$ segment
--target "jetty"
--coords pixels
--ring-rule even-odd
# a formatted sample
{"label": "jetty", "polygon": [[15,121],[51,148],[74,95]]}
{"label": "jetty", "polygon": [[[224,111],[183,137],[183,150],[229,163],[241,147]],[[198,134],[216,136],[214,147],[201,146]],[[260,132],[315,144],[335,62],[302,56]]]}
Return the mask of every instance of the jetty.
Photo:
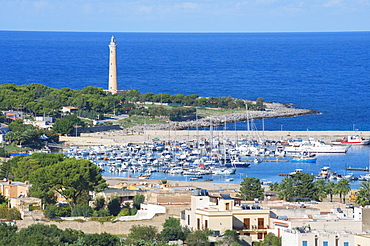
{"label": "jetty", "polygon": [[356,168],[348,167],[350,168],[346,168],[346,170],[351,171],[364,171],[369,172],[370,170],[367,166],[367,168]]}

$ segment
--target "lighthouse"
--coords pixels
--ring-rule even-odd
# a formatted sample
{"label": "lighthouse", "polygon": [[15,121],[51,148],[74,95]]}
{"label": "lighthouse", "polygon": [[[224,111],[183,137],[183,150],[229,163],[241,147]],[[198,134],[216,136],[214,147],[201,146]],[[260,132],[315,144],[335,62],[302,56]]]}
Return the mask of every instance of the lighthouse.
{"label": "lighthouse", "polygon": [[115,38],[112,35],[111,40],[109,46],[110,53],[109,60],[109,74],[108,89],[107,91],[112,93],[114,94],[118,92],[117,70],[117,62],[116,49],[117,47]]}

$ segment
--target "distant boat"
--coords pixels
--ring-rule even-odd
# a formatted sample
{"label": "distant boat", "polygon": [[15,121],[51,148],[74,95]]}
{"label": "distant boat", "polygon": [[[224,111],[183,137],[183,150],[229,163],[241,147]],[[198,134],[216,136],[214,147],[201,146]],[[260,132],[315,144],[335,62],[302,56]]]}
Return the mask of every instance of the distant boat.
{"label": "distant boat", "polygon": [[139,179],[149,179],[151,175],[149,174],[144,174],[146,175],[142,174],[144,175],[139,175]]}
{"label": "distant boat", "polygon": [[369,145],[370,143],[370,139],[366,139],[362,138],[358,135],[354,135],[346,137],[345,137],[341,140],[334,141],[330,142],[335,145]]}
{"label": "distant boat", "polygon": [[322,141],[303,141],[301,142],[296,142],[292,145],[288,146],[285,147],[285,151],[288,153],[301,153],[305,152],[312,153],[346,153],[350,147],[351,146],[343,146],[333,145],[327,144]]}
{"label": "distant boat", "polygon": [[316,157],[300,156],[301,157],[296,157],[291,160],[291,162],[295,162],[310,163],[315,163],[317,159]]}

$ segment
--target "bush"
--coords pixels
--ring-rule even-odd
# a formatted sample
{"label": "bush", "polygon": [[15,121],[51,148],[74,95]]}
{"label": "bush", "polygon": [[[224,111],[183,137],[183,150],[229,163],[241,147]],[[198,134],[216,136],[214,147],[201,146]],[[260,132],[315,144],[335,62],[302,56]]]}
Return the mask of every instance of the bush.
{"label": "bush", "polygon": [[112,198],[111,198],[110,202],[108,204],[108,210],[109,210],[111,215],[116,216],[118,215],[121,210],[121,207],[120,200],[117,196]]}
{"label": "bush", "polygon": [[71,216],[71,210],[69,206],[65,205],[60,206],[56,205],[48,205],[45,211],[45,213],[46,217],[50,218],[59,217],[67,217]]}
{"label": "bush", "polygon": [[124,208],[122,210],[121,208],[120,214],[119,212],[118,216],[126,216],[130,215],[130,209],[128,208]]}
{"label": "bush", "polygon": [[91,217],[93,213],[93,209],[88,205],[87,204],[83,205],[77,205],[72,209],[71,216],[73,217],[78,216]]}

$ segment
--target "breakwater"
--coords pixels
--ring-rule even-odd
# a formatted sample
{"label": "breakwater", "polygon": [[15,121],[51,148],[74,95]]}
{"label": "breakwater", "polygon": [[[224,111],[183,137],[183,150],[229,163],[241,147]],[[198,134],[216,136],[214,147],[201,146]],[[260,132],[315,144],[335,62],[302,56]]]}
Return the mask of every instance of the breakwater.
{"label": "breakwater", "polygon": [[249,110],[244,113],[235,113],[224,115],[216,115],[207,117],[199,118],[196,120],[177,122],[170,122],[167,124],[152,124],[140,125],[131,127],[124,130],[128,133],[142,133],[149,130],[180,130],[210,127],[212,125],[213,127],[220,126],[224,125],[226,123],[241,122],[254,119],[253,120],[265,118],[295,117],[298,116],[314,114],[319,114],[319,112],[315,110],[294,108],[289,105],[280,103],[273,103],[265,102],[266,108],[264,111],[255,111]]}

